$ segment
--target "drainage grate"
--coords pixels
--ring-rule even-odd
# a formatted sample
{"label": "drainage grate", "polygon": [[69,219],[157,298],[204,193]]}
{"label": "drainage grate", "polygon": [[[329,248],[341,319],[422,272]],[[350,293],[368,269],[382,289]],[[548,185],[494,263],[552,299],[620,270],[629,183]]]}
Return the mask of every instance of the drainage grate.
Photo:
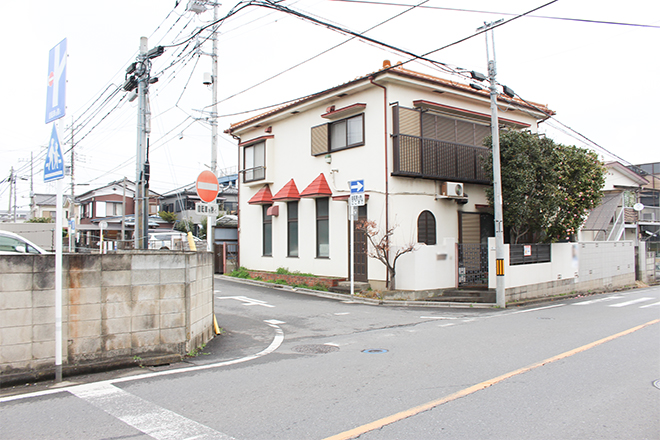
{"label": "drainage grate", "polygon": [[293,347],[292,350],[298,353],[309,354],[323,354],[338,351],[339,347],[331,345],[313,344],[308,345],[301,345]]}
{"label": "drainage grate", "polygon": [[366,349],[361,351],[364,353],[371,354],[377,354],[386,353],[389,351],[385,349]]}

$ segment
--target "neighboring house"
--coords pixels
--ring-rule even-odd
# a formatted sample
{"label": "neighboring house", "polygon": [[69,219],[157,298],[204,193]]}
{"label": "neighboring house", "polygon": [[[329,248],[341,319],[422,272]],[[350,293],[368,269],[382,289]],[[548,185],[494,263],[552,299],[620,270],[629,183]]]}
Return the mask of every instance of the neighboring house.
{"label": "neighboring house", "polygon": [[[100,222],[105,221],[109,227],[104,231],[104,240],[111,242],[119,248],[132,247],[134,226],[135,200],[136,184],[128,180],[119,180],[84,193],[77,197],[76,201],[80,207],[80,219],[77,229],[79,240],[79,246],[92,249],[97,248],[100,237]],[[149,228],[157,228],[165,222],[157,216],[158,210],[158,202],[160,195],[150,190],[149,195]],[[121,235],[123,224],[124,236]]]}
{"label": "neighboring house", "polygon": [[[400,266],[412,269],[397,273],[396,289],[414,290],[452,288],[459,284],[457,257],[461,265],[471,258],[481,261],[487,237],[493,235],[493,217],[484,192],[492,179],[481,170],[480,159],[492,153],[482,143],[490,133],[490,93],[454,79],[448,80],[391,65],[386,61],[381,70],[298,100],[232,126],[226,131],[239,139],[239,239],[240,265],[253,269],[273,271],[280,267],[315,275],[349,277],[349,181],[364,180],[366,204],[358,209],[358,218],[376,221],[382,232],[390,230],[391,258],[396,249],[412,242],[417,244],[417,250],[400,258]],[[499,95],[500,126],[504,129],[537,131],[537,124],[553,113],[545,106]],[[367,241],[365,234],[356,233],[355,280],[370,282],[373,288],[384,289],[389,278],[384,264],[366,257]],[[460,248],[456,258],[457,243],[477,246],[476,256],[470,258],[468,248]]]}
{"label": "neighboring house", "polygon": [[605,164],[607,170],[602,201],[600,205],[592,210],[580,232],[580,241],[610,241],[631,240],[637,246],[640,239],[645,240],[649,238],[645,232],[647,226],[660,226],[660,219],[655,216],[658,208],[644,206],[640,204],[645,186],[651,183],[649,179],[642,175],[640,169],[633,167],[627,167],[618,162],[609,162]]}
{"label": "neighboring house", "polygon": [[[191,220],[197,225],[201,224],[202,219],[204,215],[196,213],[195,204],[202,201],[197,194],[195,182],[191,184],[163,193],[160,199],[160,210],[168,212],[177,213],[177,220]],[[237,182],[238,174],[217,177],[218,178],[220,190],[216,202],[219,206],[219,213],[218,218],[226,214],[235,214],[237,210],[238,195]]]}
{"label": "neighboring house", "polygon": [[[33,194],[31,201],[31,208],[30,217],[31,219],[38,218],[47,218],[52,219],[53,223],[56,219],[56,194]],[[63,223],[66,227],[66,222],[68,219],[75,218],[74,209],[74,205],[71,201],[71,195],[63,195],[63,206],[64,216]]]}
{"label": "neighboring house", "polygon": [[649,182],[642,187],[639,196],[639,202],[643,205],[643,209],[639,212],[640,239],[647,242],[647,250],[655,251],[656,255],[660,258],[660,162],[651,163],[636,165],[634,169],[639,169],[642,174]]}

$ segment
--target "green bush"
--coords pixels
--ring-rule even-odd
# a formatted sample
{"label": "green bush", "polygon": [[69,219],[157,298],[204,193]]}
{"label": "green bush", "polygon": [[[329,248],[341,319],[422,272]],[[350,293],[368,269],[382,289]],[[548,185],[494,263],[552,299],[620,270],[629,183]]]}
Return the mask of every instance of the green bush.
{"label": "green bush", "polygon": [[234,277],[247,279],[250,278],[249,273],[249,272],[246,268],[241,266],[241,267],[232,271],[229,275],[230,276]]}

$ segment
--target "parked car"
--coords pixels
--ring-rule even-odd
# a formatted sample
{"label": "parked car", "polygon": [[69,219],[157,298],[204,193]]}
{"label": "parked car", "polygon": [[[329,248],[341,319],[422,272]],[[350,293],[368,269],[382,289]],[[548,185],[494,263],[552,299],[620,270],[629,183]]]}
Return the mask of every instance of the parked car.
{"label": "parked car", "polygon": [[7,231],[0,231],[0,255],[32,254],[48,254],[48,252],[20,235]]}
{"label": "parked car", "polygon": [[[174,230],[164,230],[162,231],[157,231],[149,232],[148,247],[150,249],[163,250],[190,250],[186,233]],[[193,236],[198,251],[206,248],[206,242],[197,237]]]}

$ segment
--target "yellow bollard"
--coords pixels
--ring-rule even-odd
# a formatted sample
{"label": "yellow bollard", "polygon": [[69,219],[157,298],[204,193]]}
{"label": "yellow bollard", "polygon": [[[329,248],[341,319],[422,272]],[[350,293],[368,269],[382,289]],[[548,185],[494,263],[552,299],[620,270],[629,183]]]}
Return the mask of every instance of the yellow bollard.
{"label": "yellow bollard", "polygon": [[213,316],[214,330],[216,335],[220,334],[220,328],[219,328],[215,314]]}
{"label": "yellow bollard", "polygon": [[188,244],[189,242],[189,247],[191,251],[197,251],[195,242],[194,241],[193,237],[192,232],[189,231],[187,234]]}

